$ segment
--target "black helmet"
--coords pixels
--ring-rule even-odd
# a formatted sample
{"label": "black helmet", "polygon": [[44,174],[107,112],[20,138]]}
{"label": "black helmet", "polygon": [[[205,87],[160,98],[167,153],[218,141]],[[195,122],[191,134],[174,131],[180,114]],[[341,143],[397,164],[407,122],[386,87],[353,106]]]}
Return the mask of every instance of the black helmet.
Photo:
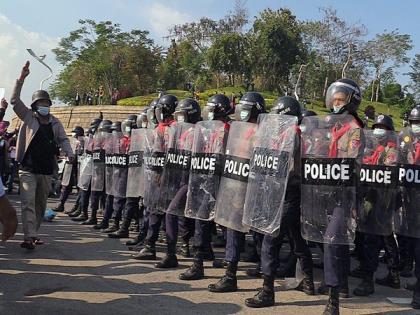
{"label": "black helmet", "polygon": [[231,107],[229,98],[226,95],[222,94],[215,94],[209,98],[205,107],[204,108],[203,112],[203,116],[205,120],[224,119],[228,117],[232,112],[232,107]]}
{"label": "black helmet", "polygon": [[235,108],[235,115],[237,120],[246,122],[252,120],[257,121],[258,115],[265,112],[265,101],[263,97],[260,93],[256,92],[246,92],[242,97],[239,103]]}
{"label": "black helmet", "polygon": [[102,120],[101,118],[93,118],[95,119],[91,120],[90,126],[93,127],[98,127]]}
{"label": "black helmet", "polygon": [[136,121],[130,120],[132,119],[127,118],[121,123],[120,127],[122,131],[125,136],[130,136],[131,134],[132,129],[136,129]]}
{"label": "black helmet", "polygon": [[282,96],[277,99],[274,103],[272,108],[271,109],[271,113],[286,115],[296,116],[300,122],[302,118],[302,109],[300,103],[294,98],[290,96]]}
{"label": "black helmet", "polygon": [[121,122],[119,121],[115,121],[117,122],[113,122],[110,129],[111,129],[111,132],[120,132],[122,131],[121,126]]}
{"label": "black helmet", "polygon": [[420,105],[416,105],[411,111],[408,117],[409,122],[411,123],[413,121],[420,121]]}
{"label": "black helmet", "polygon": [[87,131],[86,135],[89,136],[89,135],[93,135],[96,129],[91,127],[90,126],[87,130]]}
{"label": "black helmet", "polygon": [[[149,109],[145,108],[147,109],[142,110],[139,114],[138,116],[137,114],[137,119],[136,123],[138,128],[147,128],[148,124],[148,114]],[[153,115],[154,117],[154,114]]]}
{"label": "black helmet", "polygon": [[32,96],[32,101],[31,106],[34,110],[34,106],[37,101],[42,100],[46,100],[49,102],[49,106],[53,105],[52,104],[50,97],[48,92],[44,90],[38,90],[34,92]]}
{"label": "black helmet", "polygon": [[156,119],[160,122],[164,121],[166,119],[171,117],[174,112],[176,107],[177,107],[178,101],[177,97],[171,94],[168,94],[161,96],[157,104],[155,110]]}
{"label": "black helmet", "polygon": [[84,136],[84,129],[80,126],[75,126],[72,131],[73,134],[74,132],[76,137]]}
{"label": "black helmet", "polygon": [[196,100],[191,98],[187,98],[180,101],[177,106],[174,113],[174,117],[177,122],[186,122],[195,124],[197,122],[201,120],[201,110],[200,106]]}
{"label": "black helmet", "polygon": [[[335,114],[340,114],[346,111],[351,114],[356,113],[359,106],[361,102],[361,92],[359,87],[356,82],[352,80],[347,78],[343,78],[336,81],[330,85],[327,91],[326,100],[326,104],[327,108],[331,109]],[[334,105],[334,100],[339,100],[340,104]]]}
{"label": "black helmet", "polygon": [[311,110],[303,110],[302,113],[302,117],[318,116],[317,115],[317,113]]}
{"label": "black helmet", "polygon": [[137,128],[137,123],[136,125],[137,119],[137,115],[133,114],[131,114],[127,116],[126,120],[129,120],[133,122],[133,129]]}
{"label": "black helmet", "polygon": [[111,132],[110,128],[111,130],[112,121],[108,120],[102,120],[99,125],[98,128],[99,131],[102,132],[110,133]]}
{"label": "black helmet", "polygon": [[372,129],[383,126],[388,130],[390,130],[394,131],[394,125],[393,120],[390,116],[386,115],[380,115],[376,117],[375,121],[372,126]]}

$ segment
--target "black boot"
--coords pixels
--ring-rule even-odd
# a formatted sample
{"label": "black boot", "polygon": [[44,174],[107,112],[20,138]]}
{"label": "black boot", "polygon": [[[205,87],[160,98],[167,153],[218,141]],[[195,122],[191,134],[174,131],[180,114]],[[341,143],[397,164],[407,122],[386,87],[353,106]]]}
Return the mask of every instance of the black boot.
{"label": "black boot", "polygon": [[228,262],[226,273],[218,282],[214,284],[210,284],[207,289],[211,292],[215,292],[219,293],[226,292],[236,292],[237,290],[237,279],[236,275],[237,269],[237,263]]}
{"label": "black boot", "polygon": [[413,294],[413,299],[411,303],[411,306],[415,309],[420,309],[420,285],[418,280]]}
{"label": "black boot", "polygon": [[147,245],[141,249],[138,253],[132,255],[133,258],[139,260],[156,260],[156,252],[155,248],[148,245]]}
{"label": "black boot", "polygon": [[258,290],[258,292],[253,298],[249,298],[245,300],[246,307],[247,306],[253,308],[260,308],[273,306],[275,304],[274,285],[274,277],[264,276],[263,275],[264,281],[264,283],[262,288]]}
{"label": "black boot", "polygon": [[[330,287],[328,286],[323,282],[322,281],[318,289],[318,293],[324,295],[328,295],[329,293],[329,289]],[[348,283],[347,286],[342,287],[344,288],[339,288],[339,294],[340,298],[349,298],[349,292]]]}
{"label": "black boot", "polygon": [[303,279],[300,283],[296,289],[296,290],[301,291],[308,295],[314,295],[315,293],[315,289],[312,275],[305,275]]}
{"label": "black boot", "polygon": [[107,229],[109,227],[109,223],[108,220],[106,220],[102,219],[101,223],[94,226],[93,225],[93,229],[98,230]]}
{"label": "black boot", "polygon": [[175,254],[167,254],[163,259],[155,264],[155,268],[166,269],[170,268],[174,268],[178,267],[178,262],[177,258]]}
{"label": "black boot", "polygon": [[131,221],[132,220],[124,219],[122,224],[119,230],[114,233],[108,234],[108,237],[113,238],[128,238],[129,236],[129,228]]}
{"label": "black boot", "polygon": [[353,294],[357,296],[367,296],[373,294],[375,290],[374,291],[373,273],[366,273],[361,283],[353,290]]}
{"label": "black boot", "polygon": [[132,239],[127,241],[126,244],[128,246],[133,246],[143,243],[144,239],[145,239],[145,235],[143,233],[139,233],[136,237]]}
{"label": "black boot", "polygon": [[56,212],[63,212],[64,210],[64,204],[60,202],[54,207],[56,208],[52,209]]}
{"label": "black boot", "polygon": [[329,287],[329,297],[328,302],[325,309],[323,313],[323,315],[339,315],[339,291],[338,287]]}
{"label": "black boot", "polygon": [[82,222],[88,220],[88,214],[86,209],[86,211],[84,210],[85,211],[81,212],[79,216],[75,217],[74,217],[70,220],[77,222]]}
{"label": "black boot", "polygon": [[179,279],[182,280],[199,280],[204,278],[204,272],[203,261],[204,260],[196,258],[198,259],[194,259],[194,261],[192,265],[184,272],[179,275]]}
{"label": "black boot", "polygon": [[113,224],[111,225],[113,226],[111,226],[106,229],[101,232],[103,233],[111,233],[115,232],[119,230],[119,222],[118,220],[114,220]]}
{"label": "black boot", "polygon": [[191,257],[190,253],[189,244],[187,243],[183,243],[181,247],[180,247],[178,251],[180,255],[187,258]]}
{"label": "black boot", "polygon": [[71,214],[70,212],[68,216],[71,218],[78,217],[82,212],[79,206],[75,205],[74,208],[75,211],[72,211]]}
{"label": "black boot", "polygon": [[400,287],[400,280],[398,271],[394,270],[390,270],[387,276],[383,278],[377,278],[375,281],[377,284],[390,287],[392,288],[399,289]]}
{"label": "black boot", "polygon": [[81,223],[83,225],[97,225],[97,221],[96,214],[93,218],[93,216],[88,220]]}
{"label": "black boot", "polygon": [[76,203],[72,208],[64,211],[64,213],[70,216],[77,211],[78,211],[79,207],[78,203]]}

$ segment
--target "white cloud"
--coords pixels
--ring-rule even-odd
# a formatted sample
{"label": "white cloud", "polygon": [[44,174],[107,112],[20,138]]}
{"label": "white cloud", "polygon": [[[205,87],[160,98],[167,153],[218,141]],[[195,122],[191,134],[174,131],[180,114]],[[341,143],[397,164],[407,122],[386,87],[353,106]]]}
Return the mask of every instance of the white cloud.
{"label": "white cloud", "polygon": [[[29,47],[36,53],[40,55],[46,54],[45,62],[51,67],[56,75],[59,71],[59,65],[55,60],[54,54],[50,51],[57,46],[59,39],[49,37],[43,34],[29,31],[14,23],[5,16],[0,14],[0,87],[6,88],[6,98],[10,99],[15,80],[19,77],[20,71],[26,60],[31,61],[31,73],[25,82],[22,93],[22,98],[28,106],[32,93],[39,88],[40,81],[48,76],[48,70],[25,51]],[[10,118],[13,114],[11,107],[7,112],[6,117]],[[53,82],[52,79],[44,83],[44,89],[48,89],[49,83]]]}
{"label": "white cloud", "polygon": [[148,21],[154,34],[161,39],[163,37],[168,35],[168,29],[172,26],[177,24],[181,24],[186,22],[192,20],[191,16],[185,13],[178,11],[175,9],[155,1],[150,4],[151,5],[145,4],[142,5],[140,15]]}

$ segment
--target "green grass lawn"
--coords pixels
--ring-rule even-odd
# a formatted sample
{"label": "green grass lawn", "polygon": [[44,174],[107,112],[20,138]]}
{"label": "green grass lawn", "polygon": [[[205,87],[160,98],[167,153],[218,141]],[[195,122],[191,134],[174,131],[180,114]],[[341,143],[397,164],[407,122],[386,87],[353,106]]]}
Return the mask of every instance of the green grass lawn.
{"label": "green grass lawn", "polygon": [[[402,120],[400,117],[400,108],[396,106],[389,106],[385,103],[373,102],[363,100],[359,110],[359,114],[362,119],[364,116],[364,110],[368,105],[372,105],[375,109],[376,115],[383,114],[391,115],[394,120],[394,124],[397,130],[402,129]],[[226,87],[218,89],[210,89],[199,93],[199,101],[201,106],[204,106],[209,96],[217,93],[225,93],[229,98],[233,93],[238,94],[241,90],[243,94],[245,89],[238,87]],[[118,101],[118,105],[143,106],[147,106],[157,97],[156,93],[152,94],[123,99]],[[330,112],[321,101],[311,101],[311,104],[307,104],[307,109],[315,111],[319,115],[326,115]],[[271,92],[259,92],[265,97],[267,108],[269,109],[274,101],[277,97],[277,95]],[[180,99],[191,97],[191,93],[189,91],[181,90],[168,90],[167,93],[173,94]]]}

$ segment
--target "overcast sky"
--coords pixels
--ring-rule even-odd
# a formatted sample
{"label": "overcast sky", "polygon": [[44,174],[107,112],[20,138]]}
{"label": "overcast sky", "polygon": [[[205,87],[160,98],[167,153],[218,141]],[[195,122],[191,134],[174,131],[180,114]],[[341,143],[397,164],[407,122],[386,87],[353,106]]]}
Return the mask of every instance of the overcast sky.
{"label": "overcast sky", "polygon": [[[6,88],[6,95],[9,99],[14,81],[26,59],[32,61],[31,74],[26,83],[23,92],[23,98],[28,104],[32,92],[39,88],[39,82],[48,75],[47,70],[26,52],[26,48],[31,48],[40,55],[46,54],[46,62],[51,65],[55,73],[61,71],[50,49],[55,48],[61,36],[67,36],[69,32],[77,28],[79,19],[93,19],[97,21],[110,20],[121,25],[124,30],[136,28],[149,30],[153,39],[159,44],[164,45],[169,43],[162,39],[171,25],[196,20],[203,16],[217,19],[222,17],[234,7],[235,0],[201,0],[197,1],[185,0],[166,1],[162,0],[72,0],[68,1],[46,0],[0,0],[0,87]],[[330,6],[338,10],[338,15],[351,23],[362,22],[369,30],[368,38],[374,37],[377,33],[398,28],[400,32],[410,34],[413,40],[414,48],[410,53],[411,57],[420,52],[420,25],[419,21],[420,1],[412,0],[397,1],[369,0],[338,0],[334,1],[320,0],[247,0],[246,5],[252,18],[265,8],[277,9],[281,7],[288,7],[301,20],[315,19],[320,18],[319,8]],[[408,78],[402,75],[410,69],[406,67],[399,71],[398,80],[404,84],[408,83]]]}

